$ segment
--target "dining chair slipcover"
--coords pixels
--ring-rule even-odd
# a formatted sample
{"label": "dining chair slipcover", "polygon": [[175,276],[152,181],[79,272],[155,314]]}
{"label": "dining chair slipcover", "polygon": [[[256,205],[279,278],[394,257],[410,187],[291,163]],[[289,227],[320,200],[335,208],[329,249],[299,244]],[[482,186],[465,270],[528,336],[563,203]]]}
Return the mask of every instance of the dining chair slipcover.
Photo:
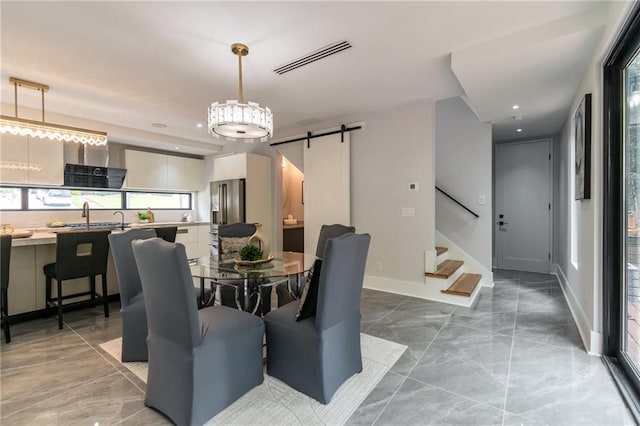
{"label": "dining chair slipcover", "polygon": [[133,241],[132,248],[138,266],[147,312],[149,361],[145,405],[161,411],[178,425],[201,425],[263,381],[262,356],[262,344],[264,333],[264,324],[261,318],[238,310],[222,306],[208,307],[198,311],[194,289],[185,249],[182,244],[170,243],[158,238]]}
{"label": "dining chair slipcover", "polygon": [[267,349],[267,373],[322,403],[327,404],[341,384],[354,374],[362,371],[362,362],[360,342],[360,304],[365,266],[371,235],[349,233],[338,237],[327,240],[320,277],[316,315],[301,321],[295,321],[299,301],[294,301],[272,312],[265,316]]}
{"label": "dining chair slipcover", "polygon": [[122,362],[139,361],[147,361],[147,320],[142,287],[138,270],[131,245],[132,240],[156,238],[156,231],[152,229],[131,229],[125,232],[109,234],[109,239],[120,295],[122,318]]}
{"label": "dining chair slipcover", "polygon": [[[316,257],[321,259],[323,258],[326,241],[330,238],[334,238],[347,233],[355,233],[356,231],[355,227],[338,224],[329,225],[323,224],[320,229],[316,251]],[[292,301],[293,297],[289,293],[289,291],[286,285],[278,285],[276,288],[278,302],[278,306],[280,307]]]}
{"label": "dining chair slipcover", "polygon": [[167,226],[165,227],[156,227],[152,228],[155,230],[157,236],[169,242],[175,242],[176,240],[178,226]]}

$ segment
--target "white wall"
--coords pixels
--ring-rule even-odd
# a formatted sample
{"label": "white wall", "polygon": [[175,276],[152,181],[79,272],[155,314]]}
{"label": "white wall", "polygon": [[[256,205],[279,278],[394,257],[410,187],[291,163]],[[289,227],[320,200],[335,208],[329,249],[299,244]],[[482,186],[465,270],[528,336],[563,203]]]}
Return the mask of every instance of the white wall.
{"label": "white wall", "polygon": [[[628,12],[630,2],[612,2],[608,4],[609,9],[608,23],[603,38],[582,79],[569,111],[554,151],[556,157],[554,175],[556,183],[554,198],[557,203],[554,218],[554,244],[555,248],[554,261],[558,266],[558,273],[564,292],[577,324],[587,351],[597,354],[602,352],[602,198],[602,160],[603,110],[602,65],[608,51]],[[573,148],[573,114],[586,93],[592,93],[592,137],[591,170],[592,194],[590,200],[575,201],[570,199],[570,186],[575,182],[570,174],[570,152]],[[577,225],[578,269],[571,263],[571,228],[570,203],[578,203]]]}
{"label": "white wall", "polygon": [[[436,127],[436,158],[435,165],[437,185],[481,217],[476,218],[439,192],[435,193],[435,221],[437,230],[477,261],[490,272],[492,264],[492,139],[491,124],[479,121],[476,115],[460,97],[435,102]],[[485,205],[479,205],[479,196],[485,196]]]}
{"label": "white wall", "polygon": [[[435,152],[435,103],[431,100],[425,100],[390,111],[385,111],[365,117],[365,130],[351,133],[351,147],[352,223],[358,231],[370,233],[372,237],[366,272],[368,276],[419,283],[424,286],[424,252],[435,248],[434,186],[435,182],[434,156]],[[402,207],[411,207],[415,209],[415,217],[401,217]],[[420,191],[410,192],[407,186],[411,182],[418,182]],[[376,262],[382,263],[382,271],[376,271]]]}

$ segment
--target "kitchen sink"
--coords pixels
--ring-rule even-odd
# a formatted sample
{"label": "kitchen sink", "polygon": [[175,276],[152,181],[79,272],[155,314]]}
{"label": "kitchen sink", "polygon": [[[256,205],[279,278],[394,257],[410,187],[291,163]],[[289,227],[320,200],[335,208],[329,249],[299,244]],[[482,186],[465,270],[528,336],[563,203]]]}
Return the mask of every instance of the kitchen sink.
{"label": "kitchen sink", "polygon": [[[120,229],[121,225],[121,222],[91,222],[89,225],[90,230],[111,230]],[[81,230],[86,229],[86,223],[66,223],[63,227],[55,228],[49,228],[49,232],[59,232],[71,230]],[[130,223],[124,223],[125,229]]]}

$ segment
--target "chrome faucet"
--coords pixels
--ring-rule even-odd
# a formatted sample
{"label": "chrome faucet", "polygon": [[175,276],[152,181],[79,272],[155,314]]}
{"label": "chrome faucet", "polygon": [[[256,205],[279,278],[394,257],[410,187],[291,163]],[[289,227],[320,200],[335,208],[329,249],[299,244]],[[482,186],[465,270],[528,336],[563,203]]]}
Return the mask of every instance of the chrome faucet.
{"label": "chrome faucet", "polygon": [[121,230],[124,230],[124,215],[122,211],[116,211],[112,214],[115,215],[118,213],[121,215]]}
{"label": "chrome faucet", "polygon": [[81,217],[86,218],[86,229],[90,231],[90,209],[89,204],[86,200],[83,204],[82,210]]}

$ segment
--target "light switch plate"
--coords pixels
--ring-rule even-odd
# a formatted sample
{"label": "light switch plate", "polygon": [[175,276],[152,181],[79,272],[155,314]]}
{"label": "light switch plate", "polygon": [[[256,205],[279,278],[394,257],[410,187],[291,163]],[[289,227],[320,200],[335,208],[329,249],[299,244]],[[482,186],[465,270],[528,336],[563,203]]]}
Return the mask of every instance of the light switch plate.
{"label": "light switch plate", "polygon": [[411,191],[417,191],[419,190],[419,186],[418,182],[410,182],[408,185],[408,190]]}
{"label": "light switch plate", "polygon": [[486,203],[486,197],[482,195],[481,194],[478,198],[478,204],[481,205],[485,205]]}
{"label": "light switch plate", "polygon": [[404,207],[406,208],[402,208],[402,216],[405,217],[411,217],[415,215],[415,213],[414,208],[408,207]]}

